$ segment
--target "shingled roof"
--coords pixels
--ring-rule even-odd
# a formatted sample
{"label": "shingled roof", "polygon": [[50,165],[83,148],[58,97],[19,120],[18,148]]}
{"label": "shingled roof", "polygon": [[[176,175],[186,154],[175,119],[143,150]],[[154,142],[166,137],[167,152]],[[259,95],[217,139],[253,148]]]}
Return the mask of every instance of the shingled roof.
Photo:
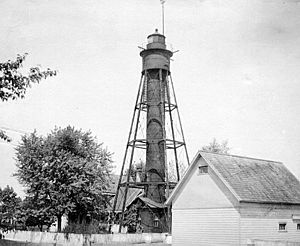
{"label": "shingled roof", "polygon": [[225,185],[235,193],[239,201],[261,203],[271,203],[294,204],[300,204],[300,183],[294,175],[280,162],[271,161],[238,156],[212,153],[200,151],[200,154],[208,164],[224,182]]}

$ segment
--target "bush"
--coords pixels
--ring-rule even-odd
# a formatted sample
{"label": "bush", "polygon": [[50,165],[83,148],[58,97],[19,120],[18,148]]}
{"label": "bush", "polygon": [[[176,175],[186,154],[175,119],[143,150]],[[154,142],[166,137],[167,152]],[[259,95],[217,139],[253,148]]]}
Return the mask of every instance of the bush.
{"label": "bush", "polygon": [[108,225],[103,223],[101,223],[98,221],[93,221],[90,223],[71,223],[66,226],[63,231],[64,233],[87,234],[101,234],[108,233]]}

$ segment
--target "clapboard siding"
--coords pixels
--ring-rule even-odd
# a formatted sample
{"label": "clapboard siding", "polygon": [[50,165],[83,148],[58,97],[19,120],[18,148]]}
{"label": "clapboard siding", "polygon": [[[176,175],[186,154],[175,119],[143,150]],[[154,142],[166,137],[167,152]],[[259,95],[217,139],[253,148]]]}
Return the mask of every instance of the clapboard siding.
{"label": "clapboard siding", "polygon": [[172,246],[193,245],[201,246],[202,245],[209,246],[228,245],[232,246],[239,245],[239,213],[233,208],[220,208],[216,209],[173,209],[172,214],[173,225],[172,230]]}
{"label": "clapboard siding", "polygon": [[[242,245],[246,245],[247,239],[251,239],[272,240],[289,241],[300,242],[300,230],[297,231],[297,223],[293,222],[291,218],[283,219],[274,219],[252,218],[240,218],[241,226],[241,239]],[[287,222],[287,232],[278,232],[278,222]]]}
{"label": "clapboard siding", "polygon": [[240,210],[241,217],[246,218],[244,217],[254,218],[277,219],[284,218],[282,219],[288,218],[292,218],[292,216],[297,214],[300,215],[300,207],[299,205],[295,205],[273,204],[265,204],[245,203],[241,203],[239,207],[239,212]]}
{"label": "clapboard siding", "polygon": [[[241,240],[243,244],[248,239],[277,240],[282,240],[300,242],[300,230],[297,230],[297,223],[300,223],[300,220],[294,221],[292,219],[293,215],[300,215],[300,206],[295,206],[264,204],[244,204],[240,209]],[[283,222],[287,223],[287,228],[286,232],[278,232],[279,222]]]}

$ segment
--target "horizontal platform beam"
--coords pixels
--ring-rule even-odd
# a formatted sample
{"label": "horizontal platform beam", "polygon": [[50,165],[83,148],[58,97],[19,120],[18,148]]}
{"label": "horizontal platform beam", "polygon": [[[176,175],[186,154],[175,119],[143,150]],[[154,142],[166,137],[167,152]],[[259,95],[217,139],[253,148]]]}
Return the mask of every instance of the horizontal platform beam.
{"label": "horizontal platform beam", "polygon": [[[142,111],[146,112],[147,110],[147,108],[149,104],[145,101],[141,103],[138,103],[135,108],[136,110],[141,109],[141,111]],[[168,104],[168,102],[165,102],[165,111],[168,112],[172,111],[177,108],[177,105],[175,104],[171,104],[173,103]]]}
{"label": "horizontal platform beam", "polygon": [[[139,148],[145,149],[145,148],[147,145],[147,140],[145,139],[138,139],[134,140],[131,140],[128,144],[128,146],[133,147],[133,146]],[[170,139],[166,139],[166,148],[169,149],[180,148],[178,147],[184,146],[184,142],[178,141],[176,139],[175,144],[175,148],[174,145],[174,141]],[[164,139],[158,139],[155,141],[159,142],[164,141]]]}
{"label": "horizontal platform beam", "polygon": [[145,186],[154,185],[163,185],[171,187],[171,186],[175,187],[177,184],[177,182],[134,182],[130,181],[132,182],[126,182],[120,183],[120,186],[126,186],[128,183],[128,186],[132,186],[141,187],[141,188]]}

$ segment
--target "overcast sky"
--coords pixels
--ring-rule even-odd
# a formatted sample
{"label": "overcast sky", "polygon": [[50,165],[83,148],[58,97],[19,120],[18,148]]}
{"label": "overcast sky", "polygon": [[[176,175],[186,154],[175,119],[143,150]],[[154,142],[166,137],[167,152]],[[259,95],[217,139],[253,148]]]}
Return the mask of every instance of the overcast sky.
{"label": "overcast sky", "polygon": [[[232,154],[282,161],[299,178],[300,172],[300,1],[294,0],[285,1],[281,0],[167,0],[165,4],[166,14],[166,24],[165,33],[167,40],[176,49],[180,50],[174,57],[171,66],[172,75],[189,153],[192,158],[198,149],[210,142],[214,137],[221,141],[228,139]],[[161,31],[161,8],[159,0],[111,0],[107,1],[93,0],[50,0],[0,0],[0,57],[1,61],[15,58],[17,54],[29,53],[25,66],[33,66],[37,64],[59,70],[58,76],[45,81],[29,90],[24,100],[0,103],[0,127],[14,129],[7,132],[13,139],[12,144],[0,142],[0,187],[10,184],[20,194],[21,187],[12,175],[15,169],[14,156],[14,145],[18,143],[21,133],[36,130],[41,134],[46,134],[56,126],[64,127],[70,125],[90,131],[114,154],[113,158],[118,171],[123,157],[136,95],[141,71],[141,61],[138,46],[146,42],[146,37],[157,28]]]}

